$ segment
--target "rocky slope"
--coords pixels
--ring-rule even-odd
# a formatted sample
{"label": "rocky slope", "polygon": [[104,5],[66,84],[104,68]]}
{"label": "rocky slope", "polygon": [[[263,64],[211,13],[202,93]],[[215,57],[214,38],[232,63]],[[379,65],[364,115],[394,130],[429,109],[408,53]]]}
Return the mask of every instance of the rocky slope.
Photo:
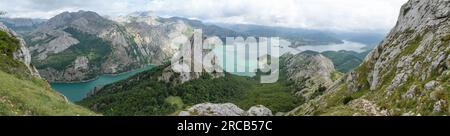
{"label": "rocky slope", "polygon": [[289,115],[449,115],[450,71],[449,72],[450,60],[450,1],[446,0],[435,0],[431,1],[415,0],[409,0],[402,8],[397,24],[383,42],[371,52],[361,65],[343,78],[323,95],[293,110]]}
{"label": "rocky slope", "polygon": [[[2,23],[0,21],[0,31],[2,31],[4,37],[15,37],[12,39],[17,39],[9,42],[5,41],[2,46],[3,50],[6,50],[6,48],[10,48],[11,50],[10,51],[12,52],[2,51],[2,55],[3,54],[7,56],[10,55],[12,56],[14,60],[20,61],[26,68],[27,69],[23,71],[19,74],[30,75],[35,77],[39,77],[39,73],[31,63],[31,56],[27,47],[26,46],[25,41],[18,36],[15,32],[11,30]],[[13,70],[7,70],[5,67],[4,71],[15,71]],[[12,43],[14,43],[14,45],[8,45]],[[7,38],[3,39],[1,40],[7,40],[5,39]]]}
{"label": "rocky slope", "polygon": [[295,90],[295,95],[303,97],[308,100],[324,92],[327,88],[331,86],[333,82],[339,75],[339,73],[335,71],[332,61],[320,54],[319,53],[307,51],[294,55],[290,54],[286,54],[281,57],[281,69],[284,74],[284,78],[288,80],[293,82],[293,86]]}
{"label": "rocky slope", "polygon": [[27,48],[26,48],[22,39],[18,38],[16,34],[1,23],[0,24],[0,115],[9,115],[7,116],[24,115],[96,115],[96,114],[86,109],[68,102],[66,98],[50,88],[50,86],[46,81],[41,79],[38,74],[33,65],[30,64],[31,58]]}
{"label": "rocky slope", "polygon": [[169,58],[174,52],[171,47],[173,39],[179,38],[185,36],[190,29],[183,22],[175,22],[160,24],[153,18],[145,14],[131,15],[122,18],[121,22],[112,21],[101,16],[96,13],[88,11],[71,12],[64,12],[50,19],[43,25],[27,36],[30,49],[33,55],[33,63],[36,64],[43,77],[53,82],[60,82],[87,80],[95,77],[100,74],[109,73],[118,73],[127,71],[147,65],[150,63],[157,64],[161,64]]}

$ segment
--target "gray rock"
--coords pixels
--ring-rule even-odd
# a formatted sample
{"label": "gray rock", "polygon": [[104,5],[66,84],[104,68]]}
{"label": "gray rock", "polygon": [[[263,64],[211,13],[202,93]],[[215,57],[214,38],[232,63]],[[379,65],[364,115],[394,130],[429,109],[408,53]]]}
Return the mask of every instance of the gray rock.
{"label": "gray rock", "polygon": [[320,54],[316,53],[305,52],[294,55],[290,54],[286,54],[282,56],[280,60],[282,60],[285,62],[280,62],[280,64],[285,64],[282,70],[286,72],[287,79],[294,82],[294,85],[296,90],[296,94],[310,100],[313,94],[321,89],[327,89],[333,84],[333,80],[331,78],[332,74],[335,70],[332,61]]}
{"label": "gray rock", "polygon": [[179,114],[179,116],[190,116],[190,113],[186,111],[181,111]]}
{"label": "gray rock", "polygon": [[273,116],[272,111],[266,107],[262,105],[257,105],[259,106],[254,106],[250,108],[247,112],[247,116]]}
{"label": "gray rock", "polygon": [[186,115],[186,113],[193,113],[188,115],[204,116],[240,116],[244,115],[245,111],[241,109],[237,106],[231,103],[219,104],[205,103],[201,103],[203,104],[199,104],[195,105],[187,110],[186,112],[182,112],[182,114]]}
{"label": "gray rock", "polygon": [[412,99],[415,98],[415,94],[418,90],[416,85],[412,85],[408,90],[403,96],[403,98],[408,98]]}
{"label": "gray rock", "polygon": [[446,107],[448,106],[447,103],[449,103],[445,100],[440,100],[436,102],[433,106],[433,111],[436,112],[441,112],[447,110]]}
{"label": "gray rock", "polygon": [[424,88],[427,90],[432,90],[437,87],[439,83],[438,82],[433,80],[434,81],[431,81],[425,84]]}
{"label": "gray rock", "polygon": [[230,103],[219,104],[207,103],[201,103],[203,104],[198,104],[184,111],[179,112],[178,116],[273,116],[271,110],[261,105],[251,107],[248,111],[244,111],[234,104]]}

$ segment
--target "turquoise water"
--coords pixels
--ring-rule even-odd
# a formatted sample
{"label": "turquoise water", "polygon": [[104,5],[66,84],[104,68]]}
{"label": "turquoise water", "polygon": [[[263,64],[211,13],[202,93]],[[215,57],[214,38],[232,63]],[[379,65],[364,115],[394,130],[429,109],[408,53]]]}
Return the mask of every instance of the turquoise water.
{"label": "turquoise water", "polygon": [[122,80],[127,79],[127,78],[136,74],[144,71],[149,70],[155,67],[154,65],[147,65],[149,66],[132,71],[119,74],[115,75],[102,75],[97,78],[97,79],[90,81],[86,82],[72,83],[51,83],[52,88],[66,96],[70,101],[79,101],[83,99],[86,95],[89,92],[97,86],[102,86],[106,85]]}

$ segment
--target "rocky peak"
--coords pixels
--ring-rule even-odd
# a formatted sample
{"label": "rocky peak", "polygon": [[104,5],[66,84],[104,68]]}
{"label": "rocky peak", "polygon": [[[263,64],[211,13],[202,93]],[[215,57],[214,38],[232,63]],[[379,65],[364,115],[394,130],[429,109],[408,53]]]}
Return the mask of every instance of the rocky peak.
{"label": "rocky peak", "polygon": [[401,12],[398,22],[386,39],[366,58],[365,63],[360,67],[365,67],[369,69],[368,79],[371,90],[379,89],[383,81],[382,77],[388,77],[387,73],[390,72],[394,77],[392,84],[393,85],[387,89],[390,90],[399,86],[400,86],[401,82],[406,82],[411,77],[415,77],[423,81],[433,76],[431,72],[435,70],[441,73],[448,68],[448,62],[446,66],[445,60],[448,60],[448,55],[450,35],[450,26],[449,22],[450,12],[450,1],[446,0],[425,1],[411,0],[403,6]]}
{"label": "rocky peak", "polygon": [[310,99],[314,93],[321,90],[323,91],[327,89],[328,87],[332,85],[333,81],[332,77],[335,70],[332,61],[327,58],[319,53],[306,51],[308,52],[304,52],[294,55],[290,54],[286,54],[281,57],[281,64],[284,65],[280,67],[285,73],[288,80],[293,81],[297,92],[296,93],[297,95],[302,96],[308,99]]}
{"label": "rocky peak", "polygon": [[120,23],[133,23],[140,22],[144,23],[148,25],[156,25],[160,24],[157,20],[158,18],[159,17],[155,16],[154,12],[150,11],[145,11],[147,12],[134,12],[129,14],[125,16],[119,16],[112,19]]}
{"label": "rocky peak", "polygon": [[[218,65],[213,65],[212,67],[208,67],[208,68],[216,70],[220,69],[220,71],[216,71],[211,73],[201,72],[178,72],[174,71],[175,66],[171,65],[167,67],[166,67],[163,72],[161,76],[159,78],[160,81],[171,82],[175,82],[176,84],[180,83],[184,83],[191,80],[200,78],[203,74],[207,74],[211,76],[212,78],[216,78],[225,76],[225,74],[221,67]],[[191,55],[190,59],[183,59],[184,55],[178,59],[170,58],[174,60],[171,63],[175,64],[180,62],[184,62],[186,64],[191,64],[191,70],[194,71],[193,68],[196,66],[200,66],[203,71],[204,64],[203,66],[199,64],[203,64],[203,59],[201,55],[207,55],[205,54],[212,53],[212,50],[208,49],[203,49],[201,54],[200,53],[196,54],[189,54],[187,55]],[[187,52],[191,52],[191,50],[197,47],[194,47],[194,40],[197,35],[201,41],[202,40],[203,40],[202,44],[206,44],[205,41],[207,38],[197,31],[194,31],[192,35],[189,40],[190,48],[188,48],[182,47],[178,49],[178,53],[175,54],[175,56],[180,55]],[[208,40],[210,40],[208,44],[214,44],[218,45],[219,39],[218,37],[212,37]],[[216,59],[214,59],[209,63],[213,64],[217,64]],[[193,59],[196,58],[198,59]]]}
{"label": "rocky peak", "polygon": [[90,11],[83,11],[81,10],[77,12],[64,12],[55,16],[47,21],[47,24],[40,28],[41,29],[57,29],[63,27],[68,27],[68,26],[76,28],[82,31],[87,32],[94,34],[97,34],[103,31],[100,30],[104,30],[104,28],[110,27],[115,24],[114,23],[114,22],[105,18],[94,12]]}
{"label": "rocky peak", "polygon": [[429,27],[435,25],[437,25],[443,21],[448,20],[450,13],[450,1],[446,0],[411,0],[402,6],[402,7],[396,27],[392,30],[399,32],[407,30],[419,30],[425,27]]}

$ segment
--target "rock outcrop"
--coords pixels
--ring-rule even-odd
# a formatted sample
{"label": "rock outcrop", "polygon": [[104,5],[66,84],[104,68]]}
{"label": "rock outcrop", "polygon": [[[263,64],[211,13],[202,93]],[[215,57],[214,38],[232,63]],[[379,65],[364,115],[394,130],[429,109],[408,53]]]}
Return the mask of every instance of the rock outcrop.
{"label": "rock outcrop", "polygon": [[273,116],[271,110],[261,105],[251,107],[248,111],[244,111],[234,104],[230,103],[219,104],[207,103],[201,103],[203,104],[198,104],[193,106],[185,111],[181,111],[178,116]]}
{"label": "rock outcrop", "polygon": [[[357,113],[372,115],[366,111],[374,108],[369,108],[363,105],[378,105],[381,111],[387,111],[387,115],[449,115],[449,97],[450,83],[449,79],[450,55],[450,1],[446,0],[435,0],[431,1],[417,0],[409,0],[402,8],[397,24],[383,42],[371,52],[361,65],[353,71],[346,75],[342,80],[327,91],[328,93],[315,100],[309,102],[292,111],[289,115],[314,115],[319,113],[326,114],[332,111],[340,111],[341,114],[346,115]],[[363,100],[365,104],[352,108],[352,101],[361,101]]]}
{"label": "rock outcrop", "polygon": [[39,77],[41,76],[39,74],[35,67],[31,64],[31,56],[29,51],[24,40],[21,38],[13,31],[8,28],[2,23],[0,21],[0,31],[2,31],[6,32],[11,36],[16,38],[19,42],[19,46],[17,50],[13,53],[13,58],[20,61],[21,62],[28,68],[28,70],[32,76]]}
{"label": "rock outcrop", "polygon": [[295,89],[296,95],[304,97],[307,99],[311,99],[315,93],[323,92],[332,85],[333,81],[332,77],[335,72],[334,66],[331,60],[318,53],[314,52],[303,52],[295,55],[289,54],[283,55],[281,58],[281,65],[282,63],[281,69],[286,75],[287,80],[292,81]]}

